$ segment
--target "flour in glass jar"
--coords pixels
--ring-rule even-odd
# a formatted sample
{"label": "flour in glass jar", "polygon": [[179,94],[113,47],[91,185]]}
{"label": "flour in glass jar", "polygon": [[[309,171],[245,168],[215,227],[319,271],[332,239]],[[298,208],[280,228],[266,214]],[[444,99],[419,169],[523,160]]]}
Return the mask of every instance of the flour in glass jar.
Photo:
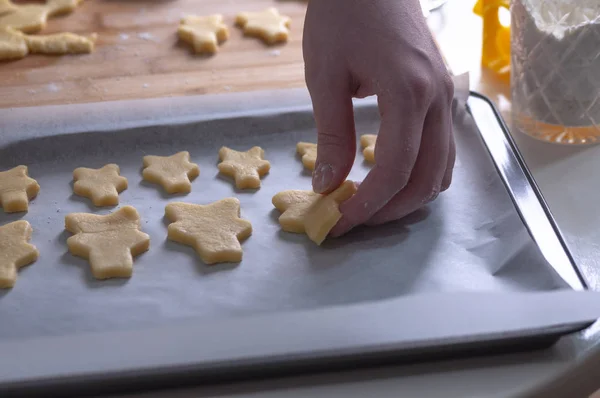
{"label": "flour in glass jar", "polygon": [[516,128],[534,137],[553,142],[572,144],[586,144],[600,141],[600,0],[513,0],[511,5],[512,69],[513,122]]}

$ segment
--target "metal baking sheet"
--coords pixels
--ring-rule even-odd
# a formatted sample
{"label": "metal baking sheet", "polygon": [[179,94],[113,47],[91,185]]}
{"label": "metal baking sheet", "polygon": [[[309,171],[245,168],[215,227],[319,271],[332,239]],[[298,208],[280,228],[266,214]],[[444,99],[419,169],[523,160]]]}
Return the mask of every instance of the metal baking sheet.
{"label": "metal baking sheet", "polygon": [[[585,287],[557,228],[498,115],[486,99],[474,94],[468,99],[469,114],[463,104],[455,104],[454,123],[459,154],[453,187],[427,208],[404,221],[376,228],[360,229],[343,238],[329,241],[319,249],[304,237],[281,232],[270,204],[271,195],[284,188],[310,189],[310,179],[293,152],[297,140],[315,140],[314,124],[305,90],[52,107],[0,110],[0,170],[25,162],[43,189],[27,214],[0,216],[0,224],[24,217],[35,227],[33,240],[42,254],[37,263],[22,270],[15,288],[0,295],[0,396],[80,394],[83,387],[95,392],[248,376],[283,369],[304,371],[379,360],[413,360],[548,346],[560,336],[588,326],[600,313],[592,292],[582,295],[567,291]],[[64,215],[74,211],[109,212],[91,207],[87,200],[71,195],[71,171],[78,166],[98,167],[108,162],[117,162],[131,185],[122,195],[122,203],[136,206],[143,217],[142,228],[152,236],[151,250],[136,259],[133,279],[98,282],[91,277],[87,263],[67,253]],[[205,203],[232,195],[240,198],[243,216],[254,223],[254,235],[243,244],[245,252],[242,264],[207,267],[201,263],[191,249],[166,241],[165,204],[174,200]],[[187,149],[203,170],[190,196],[166,197],[157,187],[141,182],[141,157],[145,154],[168,154]],[[217,176],[217,150],[222,144],[242,149],[258,144],[264,147],[274,168],[257,192],[236,192],[230,181]],[[359,133],[376,131],[378,119],[374,101],[358,101],[356,111]],[[368,170],[359,152],[351,179],[361,179]]]}
{"label": "metal baking sheet", "polygon": [[[547,291],[567,286],[541,252],[516,208],[471,118],[459,106],[455,124],[458,157],[452,188],[430,205],[405,220],[374,228],[361,228],[340,239],[330,240],[318,248],[304,236],[281,232],[270,198],[284,189],[310,189],[310,177],[294,152],[297,141],[315,141],[316,135],[310,107],[259,109],[251,103],[232,103],[229,97],[218,99],[219,114],[203,112],[201,101],[194,119],[155,120],[140,127],[126,126],[109,109],[99,109],[87,128],[76,124],[78,107],[66,108],[69,112],[58,120],[57,109],[34,110],[26,122],[11,122],[16,116],[3,110],[2,119],[13,127],[0,133],[0,170],[25,163],[42,188],[27,214],[0,215],[0,224],[22,218],[29,221],[34,229],[33,241],[42,255],[36,263],[20,271],[15,289],[0,292],[0,339],[20,339],[150,327],[189,318],[215,319],[266,312],[308,309],[392,298],[409,294],[466,291]],[[126,280],[97,281],[92,278],[87,262],[67,252],[64,216],[72,211],[105,214],[115,209],[97,209],[86,199],[72,195],[72,171],[77,167],[99,167],[107,163],[118,163],[130,186],[121,196],[121,204],[135,206],[142,216],[142,229],[151,236],[151,250],[135,259],[133,278]],[[205,266],[190,248],[166,240],[165,205],[173,200],[206,204],[232,195],[241,200],[242,217],[252,221],[254,233],[243,245],[245,259],[239,264]],[[141,164],[144,154],[167,155],[183,150],[191,152],[192,160],[200,165],[202,175],[194,181],[192,194],[182,196],[165,195],[159,187],[141,181]],[[273,168],[258,191],[237,191],[230,180],[217,175],[217,151],[223,144],[242,151],[258,144],[264,148]],[[375,104],[367,102],[356,107],[357,132],[376,133],[379,120]],[[370,169],[359,152],[350,179],[361,180]]]}

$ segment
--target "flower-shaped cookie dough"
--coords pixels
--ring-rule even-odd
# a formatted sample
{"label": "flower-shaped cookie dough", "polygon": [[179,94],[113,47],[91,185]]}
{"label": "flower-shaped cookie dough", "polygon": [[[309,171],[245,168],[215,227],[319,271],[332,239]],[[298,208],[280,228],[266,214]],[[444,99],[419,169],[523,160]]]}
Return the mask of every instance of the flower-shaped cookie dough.
{"label": "flower-shaped cookie dough", "polygon": [[279,218],[279,222],[283,230],[287,232],[298,233],[306,233],[310,239],[319,245],[323,242],[333,227],[335,226],[342,216],[339,210],[340,204],[354,195],[356,191],[356,185],[351,181],[345,181],[338,189],[328,195],[324,195],[318,194],[312,191],[292,190],[284,191],[275,195],[272,200],[273,205],[282,213]]}
{"label": "flower-shaped cookie dough", "polygon": [[8,171],[0,172],[0,206],[8,213],[28,211],[29,201],[38,195],[40,187],[36,181],[28,176],[28,170],[27,166],[19,166]]}
{"label": "flower-shaped cookie dough", "polygon": [[73,189],[75,194],[90,198],[95,206],[116,206],[119,202],[119,193],[128,188],[128,182],[126,178],[121,176],[119,166],[115,164],[108,164],[99,169],[81,168],[75,169],[73,173],[74,183]]}
{"label": "flower-shaped cookie dough", "polygon": [[38,258],[39,254],[38,250],[32,245],[28,243],[31,238],[32,232],[31,226],[27,221],[21,220],[0,227],[0,288],[12,288],[16,282],[18,269],[32,263]]}
{"label": "flower-shaped cookie dough", "polygon": [[243,253],[240,242],[248,238],[252,233],[252,227],[250,222],[240,218],[240,201],[235,198],[226,198],[207,205],[200,205],[184,203],[172,203],[166,206],[165,215],[172,222],[168,227],[168,238],[173,241],[193,247],[204,263],[211,264],[226,262],[241,262]]}
{"label": "flower-shaped cookie dough", "polygon": [[269,172],[270,168],[270,163],[264,159],[264,150],[256,146],[245,152],[236,151],[226,147],[222,147],[219,152],[219,156],[221,161],[218,166],[219,171],[223,174],[234,178],[237,189],[259,188],[261,184],[260,178]]}
{"label": "flower-shaped cookie dough", "polygon": [[191,192],[191,180],[196,178],[200,174],[200,170],[197,164],[190,162],[190,154],[186,150],[173,155],[165,157],[159,156],[144,156],[143,161],[144,166],[143,177],[148,182],[159,184],[170,194]]}

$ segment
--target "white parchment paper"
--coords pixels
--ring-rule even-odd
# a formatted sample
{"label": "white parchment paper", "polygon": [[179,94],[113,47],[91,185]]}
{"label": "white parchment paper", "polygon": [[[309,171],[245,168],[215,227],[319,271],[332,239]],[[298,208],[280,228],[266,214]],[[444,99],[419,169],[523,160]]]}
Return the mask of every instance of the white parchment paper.
{"label": "white parchment paper", "polygon": [[[278,212],[271,206],[271,196],[284,189],[310,189],[310,178],[294,151],[296,142],[317,140],[310,106],[264,111],[258,101],[254,104],[223,100],[218,105],[198,102],[196,115],[175,119],[169,106],[157,107],[151,123],[146,119],[133,129],[131,123],[121,123],[116,115],[136,112],[117,103],[87,108],[89,124],[95,131],[77,133],[72,124],[45,126],[42,121],[13,122],[0,136],[0,170],[27,163],[31,175],[41,184],[41,191],[26,214],[8,215],[0,212],[0,225],[20,218],[30,221],[34,229],[33,242],[42,254],[37,262],[21,271],[15,288],[0,292],[0,339],[15,339],[145,327],[188,318],[210,319],[262,312],[283,311],[361,302],[418,293],[478,290],[489,291],[540,291],[563,287],[527,233],[479,137],[476,127],[462,106],[455,106],[455,131],[458,153],[453,186],[432,204],[403,221],[375,228],[361,228],[342,238],[328,241],[318,248],[304,236],[282,232],[277,222]],[[133,278],[126,280],[95,281],[91,275],[87,262],[68,253],[65,240],[71,235],[64,230],[64,216],[72,211],[106,214],[115,209],[96,209],[88,200],[72,195],[72,172],[77,166],[98,167],[111,162],[119,164],[123,175],[129,179],[129,188],[121,194],[121,204],[136,206],[142,217],[142,229],[151,236],[151,250],[135,259]],[[243,245],[244,259],[239,265],[204,266],[192,249],[166,240],[165,205],[173,200],[204,204],[231,196],[241,199],[242,217],[252,221],[254,233]],[[189,150],[193,161],[200,165],[201,173],[188,196],[167,196],[158,187],[141,181],[142,155],[169,155],[181,150]],[[217,151],[223,144],[242,151],[260,144],[273,168],[258,191],[236,191],[229,179],[217,176]],[[373,105],[358,106],[356,114],[358,134],[378,132],[378,112]],[[359,151],[350,179],[361,180],[370,169]],[[210,110],[217,106],[229,117],[211,116]],[[60,110],[41,110],[48,121]],[[82,118],[74,107],[73,120]]]}

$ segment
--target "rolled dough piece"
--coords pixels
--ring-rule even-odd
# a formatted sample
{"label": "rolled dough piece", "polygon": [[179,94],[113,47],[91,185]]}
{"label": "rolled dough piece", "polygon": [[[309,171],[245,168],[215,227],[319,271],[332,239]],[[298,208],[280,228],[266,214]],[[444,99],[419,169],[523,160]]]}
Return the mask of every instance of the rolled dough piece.
{"label": "rolled dough piece", "polygon": [[351,181],[345,181],[338,189],[328,195],[324,195],[318,194],[312,191],[292,190],[284,191],[275,195],[272,200],[273,205],[282,213],[279,218],[279,222],[283,230],[287,232],[298,233],[306,233],[310,239],[319,245],[323,242],[331,230],[341,218],[341,214],[338,208],[340,204],[354,195],[356,191],[356,185]]}
{"label": "rolled dough piece", "polygon": [[374,154],[377,136],[373,134],[365,134],[360,137],[360,141],[361,145],[364,149],[363,150],[363,154],[366,161],[371,163],[375,163],[375,154]]}
{"label": "rolled dough piece", "polygon": [[133,270],[133,257],[149,250],[150,240],[148,235],[140,231],[140,217],[136,209],[130,206],[126,206],[108,215],[99,215],[84,213],[71,213],[65,217],[65,229],[74,234],[66,240],[69,250],[72,254],[89,260],[93,276],[97,279],[120,278],[131,277]]}
{"label": "rolled dough piece", "polygon": [[168,194],[180,193],[187,193],[191,192],[191,180],[195,179],[200,174],[200,170],[197,164],[190,162],[190,154],[186,150],[167,157],[157,156],[144,156],[143,161],[144,168],[143,173],[143,178],[148,182],[160,184]]}
{"label": "rolled dough piece", "polygon": [[299,142],[297,145],[297,153],[302,156],[302,162],[305,168],[312,171],[315,167],[317,155],[317,144],[305,142]]}
{"label": "rolled dough piece", "polygon": [[75,169],[73,173],[74,182],[73,189],[75,194],[90,198],[95,206],[114,206],[119,204],[119,193],[128,188],[128,182],[126,178],[121,176],[119,166],[115,164],[108,164],[99,169],[81,168]]}
{"label": "rolled dough piece", "polygon": [[281,15],[276,8],[271,7],[260,12],[245,12],[239,13],[236,17],[236,24],[242,28],[245,35],[261,38],[265,43],[270,45],[287,41],[289,36],[289,28],[291,24],[291,18]]}
{"label": "rolled dough piece", "polygon": [[37,196],[40,190],[38,182],[28,176],[28,170],[27,166],[20,165],[8,171],[0,172],[0,204],[6,213],[21,212],[28,211],[29,201]]}
{"label": "rolled dough piece", "polygon": [[22,267],[30,264],[37,260],[39,253],[35,246],[28,243],[30,241],[32,233],[32,228],[28,221],[21,220],[0,226],[0,288],[12,288],[16,282],[17,276],[17,270]]}
{"label": "rolled dough piece", "polygon": [[234,178],[237,189],[251,189],[259,188],[261,184],[260,178],[269,172],[270,168],[270,163],[264,159],[264,150],[256,146],[245,152],[236,151],[226,147],[222,147],[219,152],[219,156],[221,161],[218,166],[219,171],[223,174]]}
{"label": "rolled dough piece", "polygon": [[93,51],[97,35],[93,34],[87,37],[78,35],[71,33],[58,33],[56,34],[35,36],[29,35],[24,36],[30,53],[51,54],[55,55],[68,54],[77,54],[90,53]]}
{"label": "rolled dough piece", "polygon": [[240,242],[248,238],[252,233],[252,226],[250,222],[240,218],[240,201],[236,198],[226,198],[207,205],[200,205],[176,202],[166,205],[165,215],[172,222],[168,227],[168,238],[173,241],[193,247],[204,263],[209,264],[228,262],[241,262],[243,253]]}
{"label": "rolled dough piece", "polygon": [[12,60],[24,58],[28,53],[28,48],[24,36],[19,32],[13,31],[12,29],[0,28],[0,60]]}
{"label": "rolled dough piece", "polygon": [[229,36],[229,31],[226,25],[224,24],[222,15],[217,14],[208,16],[189,16],[182,19],[179,26],[178,33],[180,39],[192,45],[196,53],[208,53],[213,54],[217,52],[219,44],[227,40]]}

